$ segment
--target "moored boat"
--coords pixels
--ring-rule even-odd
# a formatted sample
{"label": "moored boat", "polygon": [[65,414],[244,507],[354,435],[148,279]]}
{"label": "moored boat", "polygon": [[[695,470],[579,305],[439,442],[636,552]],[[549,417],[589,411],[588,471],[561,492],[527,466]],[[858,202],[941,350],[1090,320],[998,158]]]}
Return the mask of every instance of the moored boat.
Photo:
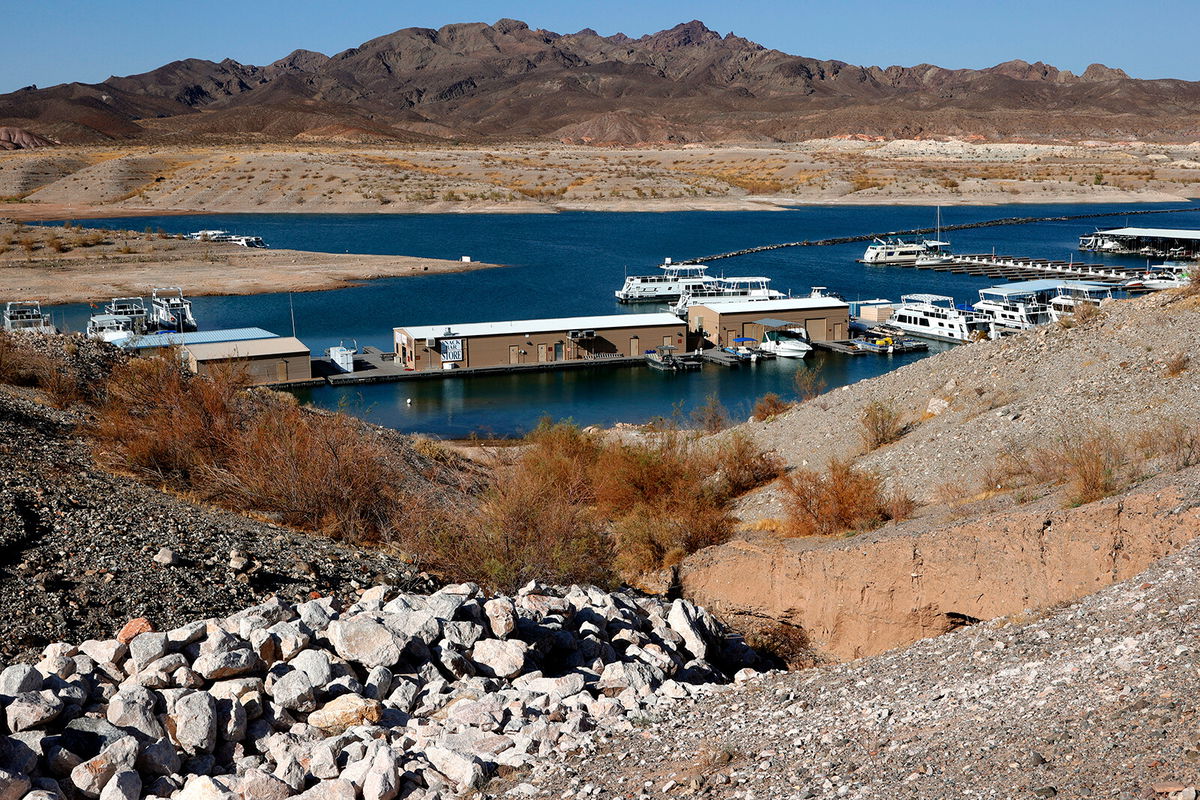
{"label": "moored boat", "polygon": [[11,301],[6,304],[2,316],[2,326],[4,331],[11,333],[27,333],[50,334],[57,333],[57,329],[51,322],[49,314],[41,311],[40,301]]}
{"label": "moored boat", "polygon": [[953,297],[921,293],[904,295],[887,323],[905,333],[924,338],[953,342],[968,342],[989,337],[991,321],[987,316],[955,306]]}
{"label": "moored boat", "polygon": [[177,287],[152,289],[150,326],[162,330],[171,330],[177,332],[191,332],[199,329],[193,314],[191,301],[185,298],[181,288]]}
{"label": "moored boat", "polygon": [[707,274],[708,266],[701,264],[674,264],[668,258],[660,267],[662,274],[634,276],[627,276],[621,289],[614,291],[615,298],[622,303],[651,302],[667,302],[679,299],[683,293],[717,285],[719,278]]}
{"label": "moored boat", "polygon": [[772,330],[767,330],[759,347],[764,351],[785,358],[806,358],[813,350],[812,345],[808,342],[806,332],[801,328],[780,328]]}

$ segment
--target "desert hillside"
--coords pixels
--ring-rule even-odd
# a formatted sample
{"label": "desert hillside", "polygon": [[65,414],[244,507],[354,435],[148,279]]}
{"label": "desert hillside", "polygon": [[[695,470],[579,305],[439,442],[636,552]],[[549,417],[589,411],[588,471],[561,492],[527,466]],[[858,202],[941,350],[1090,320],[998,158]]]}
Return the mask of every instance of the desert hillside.
{"label": "desert hillside", "polygon": [[1196,196],[1200,182],[1200,145],[995,143],[960,141],[825,139],[785,145],[618,147],[528,143],[487,146],[361,145],[149,146],[125,143],[117,147],[85,146],[16,151],[0,155],[0,215],[21,219],[63,219],[162,211],[354,213],[610,210],[620,211],[767,210],[798,204],[995,204],[1075,202],[1176,202]]}
{"label": "desert hillside", "polygon": [[504,18],[493,25],[473,23],[402,29],[333,55],[298,50],[266,66],[186,58],[139,75],[112,77],[100,84],[71,83],[45,88],[29,87],[0,97],[0,124],[29,132],[9,141],[36,145],[38,136],[73,144],[135,139],[190,142],[233,139],[375,142],[557,140],[587,143],[792,142],[839,135],[863,135],[896,138],[952,136],[994,139],[1072,139],[1193,141],[1200,130],[1200,84],[1174,80],[1134,80],[1121,71],[1094,64],[1080,75],[1039,62],[1010,61],[987,69],[946,69],[927,64],[881,68],[786,54],[729,33],[722,36],[696,20],[635,39],[623,34],[602,36],[589,29],[563,35]]}

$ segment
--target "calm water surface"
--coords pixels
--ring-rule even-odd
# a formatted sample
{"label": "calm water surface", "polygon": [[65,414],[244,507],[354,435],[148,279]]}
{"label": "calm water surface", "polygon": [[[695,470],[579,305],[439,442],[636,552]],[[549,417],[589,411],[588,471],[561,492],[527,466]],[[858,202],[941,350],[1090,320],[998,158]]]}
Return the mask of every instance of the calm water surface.
{"label": "calm water surface", "polygon": [[[391,350],[391,328],[398,326],[649,311],[654,307],[618,305],[612,297],[626,273],[648,274],[666,257],[682,259],[757,245],[932,225],[933,207],[837,206],[754,212],[365,215],[238,214],[147,217],[87,221],[88,225],[185,233],[208,227],[262,236],[272,247],[342,253],[398,254],[453,259],[464,255],[507,267],[463,273],[374,280],[361,286],[325,292],[194,298],[195,313],[203,329],[260,326],[285,336],[292,329],[289,302],[294,306],[297,335],[317,353],[344,340]],[[770,390],[788,395],[796,369],[816,369],[832,389],[920,359],[922,355],[849,357],[817,353],[804,363],[783,359],[734,370],[708,365],[698,374],[667,375],[643,368],[618,368],[463,378],[297,391],[302,400],[326,407],[341,407],[383,425],[446,436],[513,435],[528,429],[543,415],[589,424],[642,421],[689,411],[714,393],[736,418],[748,414],[755,398]],[[950,295],[965,303],[994,280],[857,264],[865,244],[839,246],[791,248],[713,262],[713,273],[771,276],[775,288],[806,294],[812,286],[826,286],[852,300],[924,292]],[[1112,211],[1113,217],[956,231],[950,238],[956,252],[995,252],[1036,257],[1135,263],[1142,260],[1078,253],[1077,237],[1096,228],[1124,225],[1127,206],[1021,205],[943,208],[943,223],[950,224],[1012,216],[1042,216]],[[1178,214],[1135,216],[1130,225],[1200,228],[1199,209]],[[80,331],[91,310],[86,304],[54,307],[55,321]]]}

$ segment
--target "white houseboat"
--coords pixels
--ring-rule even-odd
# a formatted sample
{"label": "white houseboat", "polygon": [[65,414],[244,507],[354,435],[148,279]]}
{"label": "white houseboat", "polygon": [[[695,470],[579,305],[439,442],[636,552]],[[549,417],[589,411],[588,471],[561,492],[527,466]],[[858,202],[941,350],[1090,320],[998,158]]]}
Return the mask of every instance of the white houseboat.
{"label": "white houseboat", "polygon": [[134,332],[140,334],[147,331],[151,323],[150,313],[141,297],[127,297],[125,298],[113,298],[111,302],[104,306],[103,315],[122,316],[129,318]]}
{"label": "white houseboat", "polygon": [[171,330],[179,333],[196,331],[198,326],[192,312],[192,302],[185,298],[181,288],[177,287],[152,289],[151,304],[151,327],[160,330]]}
{"label": "white houseboat", "polygon": [[117,314],[96,314],[91,317],[87,324],[86,333],[87,337],[110,343],[114,343],[137,336],[133,319],[127,315]]}
{"label": "white houseboat", "polygon": [[671,308],[677,316],[686,317],[688,305],[706,302],[716,299],[730,298],[747,299],[751,298],[780,299],[785,297],[784,293],[769,287],[771,279],[764,277],[720,277],[715,284],[703,286],[685,291]]}
{"label": "white houseboat", "polygon": [[12,333],[29,333],[52,334],[57,333],[56,327],[51,323],[49,314],[42,312],[39,301],[13,301],[7,303],[3,311],[2,320],[2,326],[4,331]]}
{"label": "white houseboat", "polygon": [[708,266],[701,264],[675,264],[668,259],[660,266],[661,274],[637,276],[627,276],[621,289],[615,291],[615,298],[622,303],[653,302],[661,303],[677,300],[686,292],[716,287],[721,279],[707,274]]}
{"label": "white houseboat", "polygon": [[879,266],[888,265],[897,265],[914,266],[919,261],[929,262],[940,259],[948,259],[948,251],[949,243],[938,240],[907,241],[900,239],[877,239],[866,248],[860,263]]}
{"label": "white houseboat", "polygon": [[930,294],[911,294],[902,296],[887,324],[909,334],[925,338],[954,342],[965,342],[988,338],[991,326],[991,319],[974,311],[956,307],[952,297]]}

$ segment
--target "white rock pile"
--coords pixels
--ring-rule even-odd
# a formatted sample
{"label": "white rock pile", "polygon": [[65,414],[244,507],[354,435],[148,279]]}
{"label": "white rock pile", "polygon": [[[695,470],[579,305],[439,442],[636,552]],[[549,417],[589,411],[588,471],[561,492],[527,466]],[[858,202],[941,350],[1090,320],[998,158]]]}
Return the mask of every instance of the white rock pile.
{"label": "white rock pile", "polygon": [[448,586],[431,595],[402,594],[385,585],[368,589],[348,608],[327,597],[295,605],[273,600],[222,619],[200,620],[166,632],[131,623],[117,639],[47,646],[37,665],[14,664],[0,672],[0,706],[7,735],[0,740],[0,800],[176,798],[180,800],[272,800],[289,797],[337,800],[429,800],[472,792],[496,772],[534,766],[540,759],[590,747],[591,731],[627,730],[644,710],[691,697],[755,663],[755,654],[726,633],[708,613],[683,600],[667,601],[585,587],[554,588],[531,583],[514,596],[486,597],[473,583]]}

